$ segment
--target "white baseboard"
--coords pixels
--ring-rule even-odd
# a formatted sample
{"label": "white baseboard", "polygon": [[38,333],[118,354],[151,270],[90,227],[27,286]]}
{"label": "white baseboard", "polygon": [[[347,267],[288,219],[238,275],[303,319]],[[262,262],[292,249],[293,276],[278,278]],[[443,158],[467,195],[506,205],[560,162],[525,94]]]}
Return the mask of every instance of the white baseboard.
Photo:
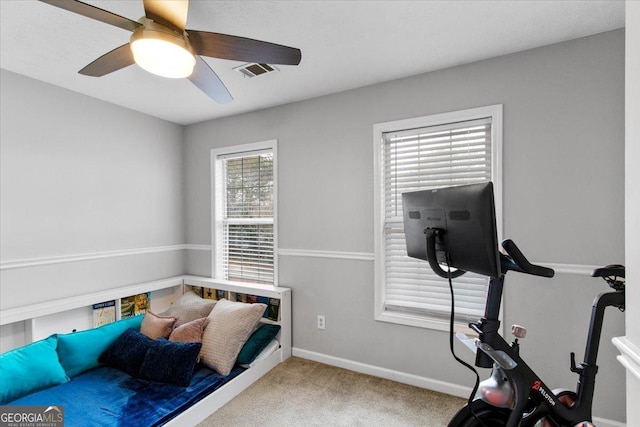
{"label": "white baseboard", "polygon": [[[292,347],[292,356],[315,361],[321,363],[377,377],[415,386],[422,388],[463,398],[467,398],[471,392],[472,388],[439,380],[428,378],[354,361],[298,348]],[[598,427],[626,427],[627,424],[598,417],[593,417],[593,423]]]}
{"label": "white baseboard", "polygon": [[341,368],[394,381],[419,387],[463,398],[467,398],[471,392],[472,388],[442,381],[375,366],[306,350],[294,347],[292,350],[292,355],[298,357]]}

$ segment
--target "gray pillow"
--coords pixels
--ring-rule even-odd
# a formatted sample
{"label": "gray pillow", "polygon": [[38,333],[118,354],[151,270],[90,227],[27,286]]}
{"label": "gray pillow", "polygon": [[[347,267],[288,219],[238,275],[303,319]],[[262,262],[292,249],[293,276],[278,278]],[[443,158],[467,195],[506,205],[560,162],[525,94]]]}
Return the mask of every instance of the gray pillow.
{"label": "gray pillow", "polygon": [[160,315],[167,316],[172,316],[178,319],[175,326],[178,327],[194,320],[200,319],[208,316],[215,305],[217,301],[202,298],[193,291],[188,291],[179,298],[167,309]]}

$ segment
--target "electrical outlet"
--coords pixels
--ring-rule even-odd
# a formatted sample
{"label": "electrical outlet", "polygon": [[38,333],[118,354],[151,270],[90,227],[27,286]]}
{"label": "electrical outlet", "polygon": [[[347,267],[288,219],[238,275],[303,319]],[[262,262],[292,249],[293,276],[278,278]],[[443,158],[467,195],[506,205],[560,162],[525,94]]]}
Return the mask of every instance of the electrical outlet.
{"label": "electrical outlet", "polygon": [[325,330],[325,316],[323,315],[318,315],[317,318],[317,329]]}

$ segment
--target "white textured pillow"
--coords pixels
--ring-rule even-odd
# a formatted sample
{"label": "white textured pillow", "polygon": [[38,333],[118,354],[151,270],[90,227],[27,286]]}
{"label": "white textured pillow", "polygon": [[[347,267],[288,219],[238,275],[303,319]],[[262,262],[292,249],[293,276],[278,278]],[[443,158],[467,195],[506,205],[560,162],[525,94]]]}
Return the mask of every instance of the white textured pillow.
{"label": "white textured pillow", "polygon": [[252,304],[229,301],[221,298],[216,304],[209,315],[209,323],[203,332],[200,356],[203,364],[225,376],[229,374],[235,363],[240,350],[254,330],[267,307],[265,304],[256,303]]}
{"label": "white textured pillow", "polygon": [[172,316],[178,319],[175,326],[177,327],[198,319],[203,318],[208,316],[215,305],[217,301],[202,298],[192,291],[188,291],[179,298],[166,310],[161,314],[164,316]]}

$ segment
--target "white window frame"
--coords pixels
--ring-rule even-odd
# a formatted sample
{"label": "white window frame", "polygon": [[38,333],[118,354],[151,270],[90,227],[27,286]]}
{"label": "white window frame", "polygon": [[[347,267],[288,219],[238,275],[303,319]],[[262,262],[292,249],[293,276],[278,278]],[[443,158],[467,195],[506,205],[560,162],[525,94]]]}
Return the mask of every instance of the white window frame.
{"label": "white window frame", "polygon": [[[449,331],[449,321],[425,315],[410,313],[391,312],[385,310],[385,250],[384,227],[385,216],[384,209],[384,169],[382,152],[384,145],[383,134],[391,132],[440,125],[457,122],[491,117],[492,123],[491,145],[492,149],[492,166],[491,179],[494,185],[494,193],[496,213],[496,220],[499,241],[501,241],[502,229],[502,122],[503,108],[502,104],[494,105],[407,119],[373,124],[374,166],[374,222],[375,232],[374,236],[375,260],[374,283],[374,319],[380,321],[444,331]],[[467,325],[456,324],[456,330],[468,330]]]}
{"label": "white window frame", "polygon": [[225,206],[225,196],[222,161],[223,157],[236,156],[241,157],[268,151],[273,154],[273,197],[274,201],[273,212],[273,249],[274,253],[273,278],[273,286],[278,287],[278,222],[277,207],[278,203],[277,166],[277,139],[213,149],[210,153],[211,165],[211,235],[212,249],[211,253],[212,273],[211,278],[224,279],[223,247],[224,243],[224,228],[222,220]]}

